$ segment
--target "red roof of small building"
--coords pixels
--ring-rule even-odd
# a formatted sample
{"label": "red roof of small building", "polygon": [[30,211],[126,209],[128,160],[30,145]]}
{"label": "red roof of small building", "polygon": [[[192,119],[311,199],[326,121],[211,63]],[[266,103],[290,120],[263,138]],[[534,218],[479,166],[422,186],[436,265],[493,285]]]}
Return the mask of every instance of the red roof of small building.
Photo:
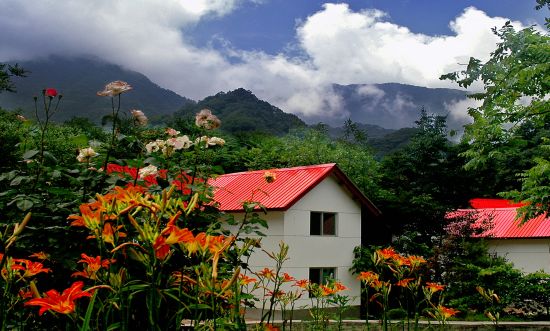
{"label": "red roof of small building", "polygon": [[[214,199],[218,204],[221,211],[243,211],[242,202],[247,201],[260,202],[267,210],[287,210],[318,184],[330,175],[334,176],[351,194],[354,198],[376,215],[380,213],[368,198],[364,195],[334,163],[326,164],[278,169],[263,170],[224,174],[208,182],[214,187]],[[264,176],[267,171],[275,175],[275,180],[269,183]]]}
{"label": "red roof of small building", "polygon": [[[487,237],[503,239],[516,238],[546,238],[550,237],[550,216],[545,214],[529,220],[522,224],[520,219],[516,221],[517,209],[525,204],[515,203],[508,200],[500,199],[473,199],[470,201],[474,209],[460,209],[450,217],[458,215],[471,215],[476,218],[477,225],[489,220],[492,227],[481,235]],[[503,208],[502,206],[509,206]]]}
{"label": "red roof of small building", "polygon": [[510,200],[503,199],[489,198],[474,198],[469,201],[470,205],[476,209],[491,208],[504,208],[521,207],[525,205],[525,203],[516,203]]}

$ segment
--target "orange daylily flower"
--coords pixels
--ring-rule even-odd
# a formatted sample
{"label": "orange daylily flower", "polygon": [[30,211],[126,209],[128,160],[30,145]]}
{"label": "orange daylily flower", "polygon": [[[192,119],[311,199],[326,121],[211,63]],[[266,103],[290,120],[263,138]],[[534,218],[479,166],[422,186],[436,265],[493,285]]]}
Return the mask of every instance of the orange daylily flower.
{"label": "orange daylily flower", "polygon": [[122,237],[126,237],[126,233],[118,231],[123,227],[122,225],[114,227],[113,226],[110,222],[106,222],[103,227],[102,234],[102,238],[105,243],[109,243],[114,246],[115,246],[115,233],[119,238]]}
{"label": "orange daylily flower", "polygon": [[337,292],[345,290],[348,290],[348,288],[340,282],[335,282],[333,285],[333,289]]}
{"label": "orange daylily flower", "polygon": [[309,284],[309,280],[305,279],[303,279],[295,282],[295,284],[293,286],[301,287],[299,288],[305,289],[307,288]]}
{"label": "orange daylily flower", "polygon": [[425,288],[428,290],[432,293],[438,292],[443,290],[445,286],[440,284],[431,282],[427,282]]}
{"label": "orange daylily flower", "polygon": [[102,214],[104,210],[99,202],[97,201],[91,203],[81,204],[79,207],[80,215],[76,214],[71,215],[66,219],[74,221],[69,225],[74,226],[78,226],[85,227],[91,230],[97,229],[100,225],[102,221]]}
{"label": "orange daylily flower", "polygon": [[77,262],[86,264],[86,268],[82,271],[75,272],[70,276],[75,277],[80,276],[94,280],[97,279],[97,273],[102,267],[107,268],[110,264],[116,261],[113,259],[107,259],[101,260],[101,256],[91,257],[83,253],[81,255],[82,259]]}
{"label": "orange daylily flower", "polygon": [[321,291],[321,295],[324,296],[328,296],[336,293],[338,292],[334,289],[328,286],[324,285],[320,285],[319,287]]}
{"label": "orange daylily flower", "polygon": [[285,272],[283,275],[281,280],[282,282],[286,282],[295,281],[295,278],[291,276],[287,273]]}
{"label": "orange daylily flower", "polygon": [[259,275],[267,279],[272,279],[275,275],[274,271],[273,270],[266,267],[259,273]]}
{"label": "orange daylily flower", "polygon": [[39,262],[35,262],[28,260],[22,260],[25,265],[25,267],[23,277],[31,277],[37,274],[42,272],[47,273],[52,271],[48,268],[44,268],[43,264]]}
{"label": "orange daylily flower", "polygon": [[410,260],[407,258],[399,254],[397,254],[393,256],[393,263],[397,266],[410,266]]}
{"label": "orange daylily flower", "polygon": [[460,312],[459,310],[452,308],[450,308],[439,305],[437,308],[438,311],[444,319],[446,319],[456,315],[456,314]]}
{"label": "orange daylily flower", "polygon": [[170,251],[170,247],[171,246],[166,243],[166,237],[159,235],[155,240],[153,244],[153,248],[155,252],[155,256],[160,260],[164,260],[168,255]]}
{"label": "orange daylily flower", "polygon": [[22,289],[20,290],[19,291],[19,295],[21,299],[27,299],[32,298],[34,294],[33,293],[31,289],[25,289],[27,290]]}
{"label": "orange daylily flower", "polygon": [[183,242],[189,242],[193,240],[194,236],[192,232],[186,228],[182,229],[180,229],[176,226],[172,226],[170,230],[165,233],[169,235],[166,239],[166,244],[169,244],[167,245]]}
{"label": "orange daylily flower", "polygon": [[185,247],[190,255],[196,252],[204,253],[208,250],[211,254],[215,254],[226,246],[228,241],[231,241],[235,238],[231,237],[226,237],[222,235],[218,236],[212,236],[205,233],[201,232],[193,239],[185,242]]}
{"label": "orange daylily flower", "polygon": [[268,331],[278,331],[281,329],[269,323],[266,324],[265,325],[265,329]]}
{"label": "orange daylily flower", "polygon": [[413,279],[415,278],[406,278],[399,280],[396,284],[396,286],[404,287],[408,287],[409,283],[415,280]]}
{"label": "orange daylily flower", "polygon": [[258,281],[254,278],[249,277],[243,274],[240,274],[239,276],[241,285],[245,285],[256,282]]}
{"label": "orange daylily flower", "polygon": [[378,280],[379,276],[378,274],[371,271],[364,271],[366,272],[361,272],[360,275],[356,278],[358,279],[365,282],[368,285],[373,282],[373,281]]}
{"label": "orange daylily flower", "polygon": [[125,187],[118,187],[120,186],[114,187],[113,198],[120,202],[131,205],[137,205],[141,201],[143,201],[145,195],[147,197],[147,188],[137,185],[130,184]]}
{"label": "orange daylily flower", "polygon": [[390,286],[391,285],[390,283],[386,281],[382,281],[378,279],[374,279],[371,284],[369,285],[378,291],[383,288],[386,288]]}
{"label": "orange daylily flower", "polygon": [[408,255],[409,264],[412,268],[416,268],[422,264],[426,263],[427,262],[422,256],[410,255],[409,257]]}
{"label": "orange daylily flower", "polygon": [[49,255],[46,253],[42,251],[40,252],[34,253],[29,256],[30,257],[34,257],[40,260],[45,260],[49,259]]}
{"label": "orange daylily flower", "polygon": [[52,289],[45,293],[47,297],[31,299],[23,304],[26,306],[32,305],[41,307],[39,311],[39,315],[42,315],[45,311],[52,310],[59,313],[66,314],[74,312],[75,308],[75,300],[76,300],[82,297],[90,297],[91,293],[82,290],[84,283],[80,281],[74,283],[60,294],[55,290]]}
{"label": "orange daylily flower", "polygon": [[381,259],[386,260],[393,259],[397,256],[400,255],[391,247],[387,247],[389,248],[380,249],[376,251],[376,253]]}

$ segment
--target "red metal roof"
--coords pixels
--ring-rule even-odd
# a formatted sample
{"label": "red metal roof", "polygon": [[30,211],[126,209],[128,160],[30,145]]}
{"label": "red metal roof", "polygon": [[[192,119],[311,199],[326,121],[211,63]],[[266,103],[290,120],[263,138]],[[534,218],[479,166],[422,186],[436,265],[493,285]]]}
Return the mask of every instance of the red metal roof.
{"label": "red metal roof", "polygon": [[469,201],[471,206],[476,209],[489,208],[503,208],[520,207],[525,205],[525,203],[514,203],[513,201],[504,199],[486,198],[474,198]]}
{"label": "red metal roof", "polygon": [[499,238],[503,239],[508,238],[545,238],[550,237],[550,216],[545,215],[541,215],[522,224],[520,220],[516,220],[517,206],[510,208],[488,208],[466,209],[459,209],[456,213],[452,213],[451,217],[458,215],[465,215],[469,214],[476,218],[477,224],[481,224],[485,221],[490,221],[493,227],[492,229],[486,231],[482,236],[486,237]]}
{"label": "red metal roof", "polygon": [[[224,174],[208,182],[214,187],[214,200],[219,203],[221,211],[243,211],[242,202],[247,201],[259,202],[269,210],[286,210],[290,207],[329,175],[335,176],[351,193],[361,204],[366,206],[375,214],[379,214],[378,210],[343,173],[334,163],[326,164],[279,169],[263,170]],[[275,174],[276,179],[269,184],[264,177],[266,171]]]}

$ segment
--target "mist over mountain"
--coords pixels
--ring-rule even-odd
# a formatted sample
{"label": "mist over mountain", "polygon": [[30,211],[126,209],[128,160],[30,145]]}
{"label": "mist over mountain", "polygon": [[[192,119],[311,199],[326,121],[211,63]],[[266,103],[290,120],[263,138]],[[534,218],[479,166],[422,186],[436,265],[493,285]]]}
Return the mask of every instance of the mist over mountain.
{"label": "mist over mountain", "polygon": [[414,122],[419,118],[420,110],[423,106],[429,114],[430,113],[447,116],[447,121],[450,128],[459,129],[465,122],[465,115],[466,107],[462,104],[467,100],[465,91],[445,88],[429,88],[396,83],[386,83],[382,84],[373,84],[333,85],[333,90],[341,102],[341,117],[316,115],[305,119],[309,123],[323,122],[333,126],[339,126],[349,117],[353,122],[376,125],[388,129],[396,129],[415,126]]}
{"label": "mist over mountain", "polygon": [[19,65],[28,71],[27,77],[13,79],[18,93],[0,93],[0,107],[12,110],[20,108],[25,116],[33,116],[35,107],[33,99],[34,95],[39,97],[39,110],[41,110],[41,91],[45,88],[55,88],[63,97],[60,105],[60,109],[54,116],[53,120],[60,122],[76,117],[84,117],[98,123],[104,115],[111,113],[111,105],[110,98],[96,96],[97,91],[103,90],[105,84],[117,80],[127,81],[134,89],[122,95],[121,111],[127,111],[131,109],[139,109],[145,112],[149,118],[153,118],[171,114],[185,105],[193,101],[161,87],[151,81],[143,74],[95,59],[89,58],[72,58],[55,56],[44,59],[32,61],[19,61]]}

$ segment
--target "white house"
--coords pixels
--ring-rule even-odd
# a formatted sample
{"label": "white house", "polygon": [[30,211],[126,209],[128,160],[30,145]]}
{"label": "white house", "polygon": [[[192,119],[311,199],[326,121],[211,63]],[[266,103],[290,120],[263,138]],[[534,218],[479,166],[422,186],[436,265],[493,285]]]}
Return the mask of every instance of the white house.
{"label": "white house", "polygon": [[515,204],[507,200],[499,199],[472,199],[470,202],[474,209],[461,209],[457,211],[460,213],[470,213],[479,222],[488,222],[493,226],[482,235],[488,242],[489,248],[489,252],[505,258],[509,261],[513,263],[516,268],[521,270],[525,273],[530,273],[542,270],[547,273],[550,273],[550,217],[543,215],[530,220],[521,225],[521,220],[516,220],[517,210],[523,204]]}
{"label": "white house", "polygon": [[[284,263],[282,271],[298,279],[307,279],[321,284],[329,276],[337,279],[350,289],[341,294],[353,297],[352,305],[360,305],[360,283],[349,270],[352,265],[353,249],[362,244],[362,234],[368,230],[365,224],[381,213],[372,203],[346,176],[334,163],[281,169],[254,171],[223,175],[210,182],[216,188],[214,198],[222,211],[234,214],[236,219],[242,219],[244,213],[242,201],[257,201],[267,208],[267,215],[260,215],[267,221],[269,228],[263,231],[266,235],[261,242],[262,249],[271,252],[277,252],[281,240],[289,245],[289,260]],[[274,262],[261,249],[257,249],[249,261],[250,269],[257,271],[274,267]],[[297,302],[296,307],[310,304],[310,300],[306,295]],[[272,173],[275,181],[270,182],[265,178]]]}

